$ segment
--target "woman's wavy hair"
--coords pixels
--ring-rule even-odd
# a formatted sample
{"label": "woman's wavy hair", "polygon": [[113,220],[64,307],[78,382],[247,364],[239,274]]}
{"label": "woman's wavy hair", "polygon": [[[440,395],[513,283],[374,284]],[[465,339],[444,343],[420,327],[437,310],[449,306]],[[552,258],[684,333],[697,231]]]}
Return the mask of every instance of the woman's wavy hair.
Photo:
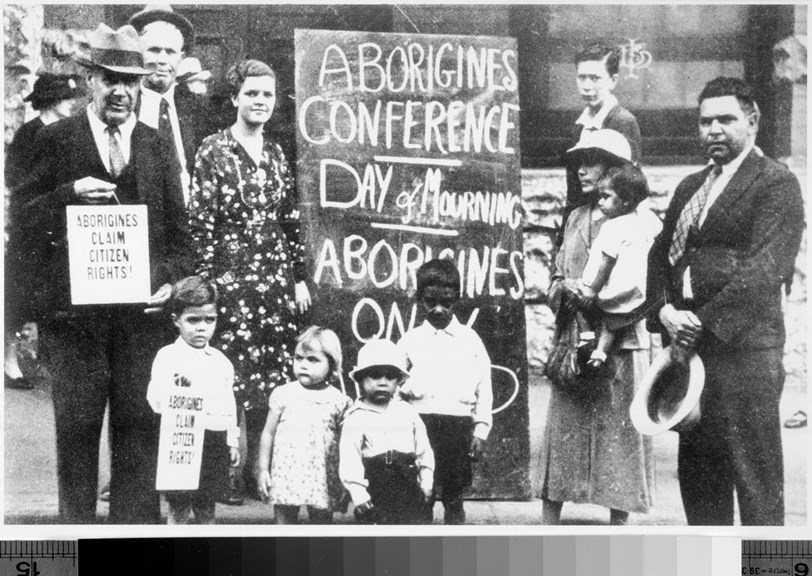
{"label": "woman's wavy hair", "polygon": [[229,88],[229,95],[232,97],[237,96],[246,78],[254,76],[269,76],[275,80],[277,79],[272,68],[259,60],[250,59],[239,62],[228,69],[225,76],[225,81]]}

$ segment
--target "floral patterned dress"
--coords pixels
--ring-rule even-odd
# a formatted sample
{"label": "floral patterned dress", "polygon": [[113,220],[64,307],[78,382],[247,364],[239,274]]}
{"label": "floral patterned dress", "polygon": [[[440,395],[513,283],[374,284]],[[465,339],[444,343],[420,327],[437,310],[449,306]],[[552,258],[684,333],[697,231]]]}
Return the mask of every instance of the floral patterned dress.
{"label": "floral patterned dress", "polygon": [[279,421],[274,438],[270,470],[271,484],[269,501],[273,504],[286,505],[305,505],[334,512],[346,512],[349,497],[338,474],[339,458],[339,436],[344,417],[353,401],[332,385],[322,389],[309,389],[294,381],[276,389],[270,397],[269,410],[279,415]]}
{"label": "floral patterned dress", "polygon": [[289,380],[298,329],[294,284],[304,279],[303,246],[299,238],[299,215],[293,183],[286,158],[278,145],[269,139],[265,140],[260,163],[256,164],[228,128],[204,139],[196,156],[190,208],[190,228],[196,252],[196,273],[217,282],[219,295],[218,331],[211,343],[231,360],[235,368],[235,395],[239,406],[247,410],[266,405],[271,389]]}

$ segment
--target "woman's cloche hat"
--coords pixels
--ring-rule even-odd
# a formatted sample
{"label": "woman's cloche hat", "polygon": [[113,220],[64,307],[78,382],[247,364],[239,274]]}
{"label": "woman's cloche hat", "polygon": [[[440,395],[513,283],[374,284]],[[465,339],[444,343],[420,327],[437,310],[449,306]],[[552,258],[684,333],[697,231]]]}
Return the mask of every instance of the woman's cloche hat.
{"label": "woman's cloche hat", "polygon": [[47,72],[42,72],[37,78],[34,84],[32,92],[22,100],[27,102],[31,102],[35,108],[41,108],[50,104],[77,97],[80,93],[78,77],[74,75],[60,75]]}
{"label": "woman's cloche hat", "polygon": [[129,25],[125,25],[117,30],[112,29],[104,23],[100,23],[98,27],[92,34],[90,44],[90,58],[77,58],[79,63],[90,68],[103,68],[117,73],[129,75],[147,75],[152,72],[143,67],[143,59],[139,37],[135,29]]}
{"label": "woman's cloche hat", "polygon": [[373,367],[394,367],[398,369],[404,377],[408,375],[406,355],[395,344],[389,340],[383,339],[369,340],[360,350],[358,354],[357,364],[353,371],[349,375],[357,382],[362,377],[362,373]]}
{"label": "woman's cloche hat", "polygon": [[704,388],[705,370],[703,362],[696,353],[692,353],[686,363],[676,362],[670,345],[657,355],[645,375],[635,395],[630,408],[630,415],[632,423],[639,433],[647,435],[656,435],[669,430],[684,432],[689,430],[698,423],[701,415],[700,406],[700,398]]}
{"label": "woman's cloche hat", "polygon": [[179,83],[189,82],[195,80],[208,81],[211,77],[211,72],[207,70],[203,70],[199,59],[194,57],[183,58],[179,65],[177,73],[176,80]]}
{"label": "woman's cloche hat", "polygon": [[128,24],[132,25],[139,33],[149,24],[158,21],[166,22],[175,26],[182,34],[184,41],[183,51],[189,52],[195,43],[195,36],[194,27],[188,19],[174,11],[170,5],[151,4],[146,6],[140,11],[136,13],[128,19]]}
{"label": "woman's cloche hat", "polygon": [[625,162],[632,162],[632,157],[631,146],[624,135],[612,129],[601,129],[584,133],[578,143],[567,151],[567,157],[570,159],[578,159],[588,151],[594,151],[607,154]]}

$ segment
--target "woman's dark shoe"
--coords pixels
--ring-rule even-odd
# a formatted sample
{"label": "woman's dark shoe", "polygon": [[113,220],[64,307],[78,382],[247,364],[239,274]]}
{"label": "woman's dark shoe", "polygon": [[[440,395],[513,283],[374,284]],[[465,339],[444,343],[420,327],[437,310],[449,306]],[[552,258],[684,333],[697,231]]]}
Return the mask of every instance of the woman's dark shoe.
{"label": "woman's dark shoe", "polygon": [[24,390],[30,390],[35,387],[33,383],[24,377],[15,378],[11,377],[6,373],[4,373],[5,380],[4,381],[5,388],[19,389]]}
{"label": "woman's dark shoe", "polygon": [[783,424],[787,428],[799,428],[807,426],[807,415],[805,411],[799,410],[790,418]]}

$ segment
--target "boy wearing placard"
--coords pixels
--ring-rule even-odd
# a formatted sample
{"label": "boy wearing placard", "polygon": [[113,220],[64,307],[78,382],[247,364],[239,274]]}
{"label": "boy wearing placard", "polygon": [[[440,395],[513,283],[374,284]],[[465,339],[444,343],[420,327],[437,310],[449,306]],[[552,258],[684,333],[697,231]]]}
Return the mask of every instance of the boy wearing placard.
{"label": "boy wearing placard", "polygon": [[424,422],[435,457],[434,490],[435,498],[441,500],[445,509],[445,524],[465,524],[462,491],[472,483],[471,462],[479,459],[492,425],[492,391],[490,358],[479,336],[473,329],[460,323],[453,312],[460,297],[460,276],[455,264],[449,260],[439,259],[425,262],[416,273],[417,287],[416,298],[426,320],[423,324],[407,332],[398,345],[411,362],[410,376],[399,393],[416,408]]}
{"label": "boy wearing placard", "polygon": [[[185,524],[190,522],[192,510],[198,523],[209,524],[214,522],[216,500],[228,491],[228,466],[239,466],[238,429],[235,401],[232,390],[234,375],[233,366],[223,354],[209,345],[216,326],[216,285],[194,275],[174,284],[167,309],[180,334],[177,340],[159,351],[152,365],[152,375],[147,394],[147,400],[155,413],[174,414],[174,421],[162,421],[157,489],[178,479],[165,477],[176,470],[171,465],[199,464],[199,474],[193,473],[187,485],[163,492],[169,506],[167,524]],[[191,414],[179,411],[169,412],[172,408],[187,409]],[[168,433],[164,431],[171,423],[176,427]],[[205,430],[196,435],[195,428]],[[204,440],[200,447],[199,436]],[[194,451],[202,451],[202,456]]]}

